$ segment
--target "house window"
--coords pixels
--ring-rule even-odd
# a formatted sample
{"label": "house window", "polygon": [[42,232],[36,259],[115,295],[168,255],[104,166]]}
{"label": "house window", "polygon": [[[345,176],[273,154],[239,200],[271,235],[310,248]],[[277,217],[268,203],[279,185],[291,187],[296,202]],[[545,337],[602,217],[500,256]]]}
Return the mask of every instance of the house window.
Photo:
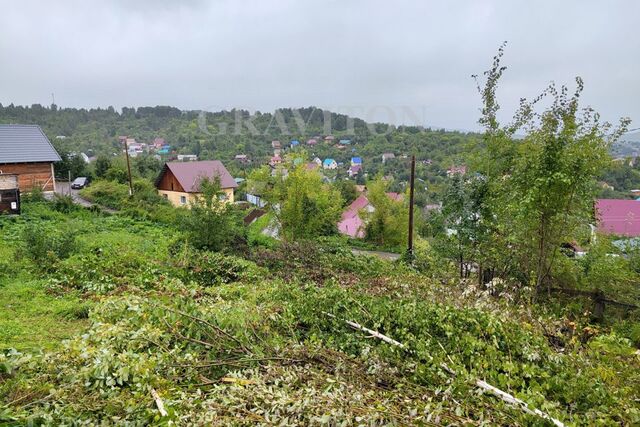
{"label": "house window", "polygon": [[186,196],[180,196],[180,202],[182,205],[186,204],[187,200],[186,201]]}
{"label": "house window", "polygon": [[168,195],[166,194],[161,195],[166,199],[168,199]]}
{"label": "house window", "polygon": [[228,196],[225,192],[224,194],[220,194],[218,197],[220,201],[223,201],[228,200]]}

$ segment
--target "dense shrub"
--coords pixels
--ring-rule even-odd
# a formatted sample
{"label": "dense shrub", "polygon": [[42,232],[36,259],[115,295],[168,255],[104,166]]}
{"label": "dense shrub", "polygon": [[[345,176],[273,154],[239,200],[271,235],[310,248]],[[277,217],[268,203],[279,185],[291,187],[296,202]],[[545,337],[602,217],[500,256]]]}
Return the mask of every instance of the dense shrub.
{"label": "dense shrub", "polygon": [[200,183],[202,195],[193,201],[189,209],[182,214],[178,225],[187,236],[189,243],[197,249],[215,251],[230,251],[242,249],[245,245],[246,240],[244,226],[242,220],[242,214],[229,203],[220,200],[221,193],[218,183],[206,181]]}
{"label": "dense shrub", "polygon": [[30,191],[21,195],[23,203],[40,203],[46,201],[43,189],[35,185]]}
{"label": "dense shrub", "polygon": [[51,270],[59,260],[67,258],[77,249],[76,234],[75,230],[68,226],[60,229],[54,229],[46,227],[42,224],[38,223],[30,223],[22,230],[21,237],[21,244],[16,254],[19,257],[24,257],[28,259],[38,268],[45,270]]}
{"label": "dense shrub", "polygon": [[51,202],[52,208],[58,212],[67,214],[79,209],[79,206],[75,204],[71,196],[67,195],[62,195],[55,193],[53,198]]}
{"label": "dense shrub", "polygon": [[94,203],[115,209],[121,208],[122,203],[128,196],[128,185],[114,181],[102,180],[97,180],[80,192],[81,196]]}
{"label": "dense shrub", "polygon": [[175,259],[176,266],[182,270],[185,280],[192,280],[202,286],[210,286],[246,280],[256,280],[264,274],[254,263],[239,257],[223,254],[218,252],[202,251],[194,250],[185,245]]}

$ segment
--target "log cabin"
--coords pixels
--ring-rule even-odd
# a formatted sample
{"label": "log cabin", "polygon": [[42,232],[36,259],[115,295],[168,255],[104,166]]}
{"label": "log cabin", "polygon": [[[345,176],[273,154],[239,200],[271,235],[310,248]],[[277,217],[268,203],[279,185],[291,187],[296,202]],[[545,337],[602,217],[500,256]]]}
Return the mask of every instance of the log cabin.
{"label": "log cabin", "polygon": [[59,155],[39,126],[35,125],[3,124],[0,127],[0,174],[7,174],[16,175],[18,180],[18,188],[21,193],[26,193],[37,187],[46,192],[55,192],[54,162],[62,160]]}

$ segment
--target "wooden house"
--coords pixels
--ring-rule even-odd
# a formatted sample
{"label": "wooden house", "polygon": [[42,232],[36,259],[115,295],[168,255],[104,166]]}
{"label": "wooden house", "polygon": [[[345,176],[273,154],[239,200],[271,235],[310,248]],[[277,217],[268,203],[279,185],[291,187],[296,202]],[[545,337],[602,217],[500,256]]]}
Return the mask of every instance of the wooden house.
{"label": "wooden house", "polygon": [[62,160],[59,155],[39,126],[35,125],[20,125],[10,124],[8,125],[0,125],[0,174],[12,174],[17,176],[18,188],[22,193],[29,192],[35,188],[39,188],[45,192],[55,192],[54,162]]}
{"label": "wooden house", "polygon": [[167,199],[175,206],[183,206],[188,207],[201,193],[200,185],[203,180],[218,180],[222,191],[221,199],[230,202],[234,202],[234,190],[238,185],[222,163],[218,160],[213,160],[209,161],[175,162],[166,162],[162,170],[155,183],[158,193]]}

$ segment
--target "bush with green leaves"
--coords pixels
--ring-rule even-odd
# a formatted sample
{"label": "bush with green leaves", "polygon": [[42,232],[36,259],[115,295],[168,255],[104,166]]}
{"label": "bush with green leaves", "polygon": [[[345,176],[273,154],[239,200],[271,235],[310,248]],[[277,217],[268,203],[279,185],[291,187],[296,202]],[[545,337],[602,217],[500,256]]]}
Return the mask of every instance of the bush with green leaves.
{"label": "bush with green leaves", "polygon": [[236,248],[241,248],[246,240],[241,213],[231,204],[221,199],[223,195],[219,183],[214,181],[202,180],[200,184],[201,193],[191,204],[188,210],[184,208],[180,217],[178,226],[185,233],[190,244],[197,249],[215,251],[232,251]]}
{"label": "bush with green leaves", "polygon": [[77,231],[73,229],[73,225],[68,225],[58,229],[46,226],[42,223],[30,223],[25,226],[20,235],[21,244],[16,253],[17,256],[26,258],[30,260],[37,269],[48,270],[53,269],[57,262],[68,257],[74,253],[77,249],[76,235]]}
{"label": "bush with green leaves", "polygon": [[122,207],[122,203],[128,197],[129,191],[128,187],[126,184],[111,180],[97,180],[89,186],[80,191],[80,195],[84,198],[94,203],[114,209],[118,209]]}
{"label": "bush with green leaves", "polygon": [[256,281],[266,273],[254,263],[243,258],[218,252],[204,251],[195,250],[187,245],[183,245],[178,244],[174,251],[173,261],[175,266],[182,272],[182,277],[186,280],[192,280],[201,286],[207,287],[211,286],[242,281]]}
{"label": "bush with green leaves", "polygon": [[51,204],[53,209],[58,212],[68,214],[81,208],[74,203],[73,198],[69,195],[63,195],[56,193],[52,199]]}

